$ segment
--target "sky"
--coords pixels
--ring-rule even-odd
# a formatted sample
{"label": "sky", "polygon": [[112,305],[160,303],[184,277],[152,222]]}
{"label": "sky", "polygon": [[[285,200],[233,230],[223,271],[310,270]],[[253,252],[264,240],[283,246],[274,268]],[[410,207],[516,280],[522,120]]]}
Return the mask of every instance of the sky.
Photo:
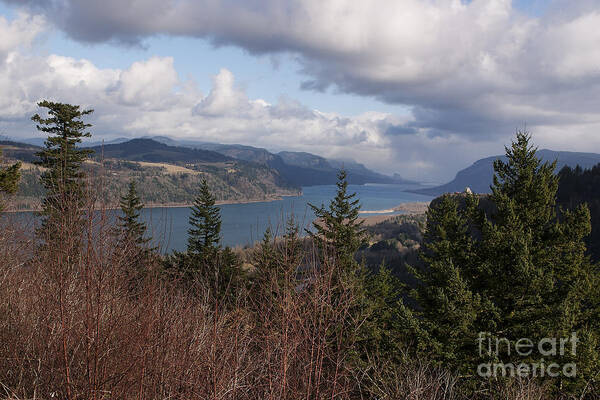
{"label": "sky", "polygon": [[30,119],[42,99],[77,104],[96,110],[90,118],[94,140],[158,135],[223,143],[239,143],[280,151],[306,151],[336,159],[354,159],[375,170],[422,181],[444,182],[479,158],[503,153],[517,129],[528,129],[538,147],[559,150],[600,152],[600,19],[600,0],[373,0],[366,2],[350,0],[143,0],[132,2],[109,0],[0,0],[0,134],[15,138],[29,138],[39,135]]}

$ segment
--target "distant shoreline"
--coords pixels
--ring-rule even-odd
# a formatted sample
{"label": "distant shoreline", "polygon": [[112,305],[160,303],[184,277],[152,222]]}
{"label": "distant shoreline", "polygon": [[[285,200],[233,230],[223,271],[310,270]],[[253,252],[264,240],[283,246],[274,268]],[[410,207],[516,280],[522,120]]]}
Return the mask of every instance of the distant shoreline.
{"label": "distant shoreline", "polygon": [[[222,200],[214,202],[216,205],[239,204],[248,204],[255,203],[279,201],[286,197],[297,197],[302,195],[302,193],[298,194],[285,194],[277,195],[271,198],[263,199],[235,200]],[[144,209],[169,208],[188,208],[193,207],[193,203],[144,203]],[[9,209],[2,211],[5,213],[34,212],[38,212],[42,210],[40,206],[35,208]],[[120,207],[97,207],[96,210],[116,210]]]}
{"label": "distant shoreline", "polygon": [[429,206],[429,202],[424,201],[422,202],[412,202],[402,203],[390,209],[376,210],[370,210],[360,211],[360,214],[388,214],[398,212],[402,212],[405,214],[422,214],[426,212]]}
{"label": "distant shoreline", "polygon": [[364,224],[364,226],[372,226],[392,219],[400,215],[421,215],[425,214],[428,208],[429,202],[407,202],[409,203],[404,203],[397,206],[392,209],[393,213],[399,212],[403,212],[400,214],[388,214],[382,213],[387,210],[364,212],[361,214],[368,214],[381,213],[378,215],[371,215],[361,216],[360,219]]}

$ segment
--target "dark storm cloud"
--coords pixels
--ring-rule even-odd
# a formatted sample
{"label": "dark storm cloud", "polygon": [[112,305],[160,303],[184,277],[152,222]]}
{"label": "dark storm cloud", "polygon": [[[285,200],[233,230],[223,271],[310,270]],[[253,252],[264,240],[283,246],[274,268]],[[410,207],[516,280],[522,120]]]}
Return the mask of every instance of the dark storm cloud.
{"label": "dark storm cloud", "polygon": [[[470,136],[491,137],[520,122],[561,124],[576,118],[598,88],[600,80],[600,32],[596,29],[600,21],[599,5],[592,1],[584,1],[566,9],[566,1],[555,1],[547,15],[540,18],[525,17],[513,9],[510,0],[483,0],[461,3],[449,0],[405,1],[374,0],[368,4],[353,1],[331,2],[315,0],[151,0],[128,2],[118,0],[24,0],[32,10],[43,13],[74,39],[86,42],[106,42],[139,43],[151,35],[164,34],[206,38],[216,45],[236,45],[254,53],[292,52],[298,55],[303,73],[311,77],[300,84],[304,90],[325,91],[332,85],[339,91],[373,97],[387,103],[410,105],[415,109],[415,125],[421,128]],[[4,0],[9,3],[22,5],[24,1]],[[570,97],[575,90],[578,97]]]}

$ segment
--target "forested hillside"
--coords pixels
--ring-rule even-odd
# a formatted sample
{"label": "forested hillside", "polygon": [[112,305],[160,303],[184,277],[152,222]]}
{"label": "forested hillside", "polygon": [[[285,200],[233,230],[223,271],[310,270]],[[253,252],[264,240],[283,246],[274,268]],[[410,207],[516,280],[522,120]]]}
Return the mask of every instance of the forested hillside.
{"label": "forested hillside", "polygon": [[361,164],[353,161],[341,161],[328,159],[311,153],[284,151],[273,153],[265,149],[246,145],[209,143],[187,140],[177,140],[166,137],[152,137],[150,138],[165,144],[181,146],[197,149],[202,149],[217,152],[235,159],[248,161],[266,165],[278,171],[281,176],[289,183],[296,186],[330,185],[335,183],[337,171],[342,167],[348,172],[348,183],[353,184],[378,183],[413,183],[404,179],[399,175],[389,176],[372,171]]}
{"label": "forested hillside", "polygon": [[[115,204],[132,179],[137,182],[141,199],[149,205],[174,205],[189,204],[193,201],[202,179],[206,179],[219,202],[238,202],[276,199],[283,195],[297,195],[300,189],[289,184],[274,170],[264,165],[233,159],[214,152],[169,146],[150,140],[141,139],[123,143],[92,148],[94,152],[90,159],[84,163],[83,167],[90,175],[105,178],[97,182],[99,192],[108,204]],[[43,169],[33,164],[39,159],[35,154],[42,149],[36,146],[10,142],[1,142],[0,147],[4,148],[6,161],[20,160],[24,162],[22,170],[22,181],[12,206],[16,209],[35,209],[39,207],[39,201],[44,191],[38,180]]]}
{"label": "forested hillside", "polygon": [[[84,118],[92,112],[73,105],[42,101],[50,118],[33,115],[39,130],[48,134],[47,146],[40,150],[40,183],[44,189],[36,230],[14,215],[0,214],[0,344],[0,382],[8,398],[222,399],[226,400],[295,399],[554,400],[577,399],[593,400],[599,397],[600,345],[600,268],[587,257],[585,239],[591,230],[589,209],[584,205],[558,212],[556,206],[559,181],[554,164],[539,160],[527,134],[519,132],[507,151],[506,161],[495,160],[491,195],[447,194],[431,202],[426,216],[399,216],[369,228],[360,217],[360,200],[350,191],[345,170],[338,172],[335,195],[327,205],[309,205],[316,217],[304,238],[297,221],[291,216],[278,238],[269,229],[256,246],[238,251],[222,245],[220,211],[204,164],[167,165],[159,168],[190,169],[200,177],[189,220],[185,250],[164,254],[155,245],[140,212],[144,206],[134,180],[119,197],[117,219],[108,218],[106,209],[89,212],[109,180],[122,181],[118,171],[148,167],[148,161],[116,161],[90,160],[90,150],[79,146],[83,137],[90,137]],[[563,171],[563,191],[577,190],[573,205],[596,193],[590,186],[598,172]],[[0,193],[9,200],[19,183],[20,163],[0,168]]]}
{"label": "forested hillside", "polygon": [[589,253],[595,261],[600,260],[600,164],[588,169],[584,169],[579,166],[574,168],[564,167],[559,173],[559,187],[557,197],[557,201],[559,205],[566,209],[572,209],[581,204],[586,204],[590,211],[591,217],[591,234],[586,240]]}

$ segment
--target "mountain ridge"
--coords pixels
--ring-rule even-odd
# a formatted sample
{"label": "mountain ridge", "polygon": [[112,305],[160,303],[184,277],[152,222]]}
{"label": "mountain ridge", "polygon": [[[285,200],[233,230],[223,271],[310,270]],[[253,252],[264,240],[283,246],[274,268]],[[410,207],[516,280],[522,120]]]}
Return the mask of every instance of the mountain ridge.
{"label": "mountain ridge", "polygon": [[238,144],[223,144],[181,139],[175,139],[165,136],[156,136],[152,137],[145,137],[165,143],[175,143],[179,146],[189,147],[217,152],[236,159],[260,163],[275,169],[291,184],[297,186],[308,186],[334,184],[337,180],[337,173],[342,166],[348,171],[348,183],[353,184],[378,183],[416,183],[409,180],[404,179],[399,175],[389,176],[375,172],[354,161],[345,161],[333,160],[307,152],[282,151],[274,153],[264,148]]}
{"label": "mountain ridge", "polygon": [[[232,159],[247,161],[265,165],[278,171],[281,177],[291,185],[299,187],[304,186],[335,184],[339,169],[343,167],[348,173],[348,180],[349,184],[384,183],[390,184],[395,183],[417,183],[403,178],[399,174],[385,175],[371,170],[362,164],[352,160],[336,160],[327,158],[307,152],[281,151],[276,153],[263,148],[239,144],[222,144],[189,139],[177,139],[166,136],[143,136],[138,138],[117,138],[104,141],[90,141],[82,143],[82,147],[92,148],[99,152],[104,148],[105,155],[108,150],[113,154],[119,153],[117,145],[126,145],[133,140],[149,140],[173,147],[208,151],[219,153]],[[29,138],[28,139],[12,140],[38,146],[43,146],[45,138]],[[146,154],[146,159],[140,154],[135,161],[142,161],[159,160],[156,156]],[[173,158],[170,162],[179,162]],[[128,157],[132,157],[131,153]]]}
{"label": "mountain ridge", "polygon": [[[434,187],[411,190],[411,192],[434,196],[438,196],[445,193],[458,192],[463,192],[467,186],[475,193],[491,193],[490,186],[492,184],[493,170],[493,161],[499,159],[506,161],[506,156],[502,155],[497,155],[480,159],[476,161],[468,167],[458,171],[454,179],[448,183]],[[562,151],[558,151],[546,149],[537,150],[537,156],[545,162],[550,162],[557,161],[555,173],[558,173],[563,167],[567,166],[574,167],[578,165],[585,169],[590,168],[600,163],[600,154],[594,153]]]}

